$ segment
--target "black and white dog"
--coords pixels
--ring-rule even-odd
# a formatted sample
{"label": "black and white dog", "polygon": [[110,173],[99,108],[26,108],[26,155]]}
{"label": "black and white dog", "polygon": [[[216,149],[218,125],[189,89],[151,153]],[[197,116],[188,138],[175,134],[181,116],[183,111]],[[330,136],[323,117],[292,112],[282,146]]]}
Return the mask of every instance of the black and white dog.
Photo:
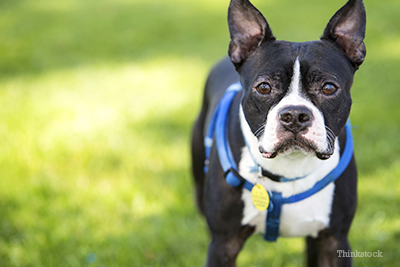
{"label": "black and white dog", "polygon": [[[198,207],[206,218],[212,237],[208,253],[207,266],[235,266],[236,258],[246,239],[254,233],[264,233],[266,240],[274,240],[278,237],[306,237],[308,266],[351,266],[351,258],[338,257],[337,250],[350,250],[347,236],[356,209],[357,195],[357,174],[351,142],[351,132],[347,124],[352,102],[350,92],[354,74],[364,60],[366,50],[363,41],[365,34],[366,18],[363,0],[350,0],[330,20],[320,40],[301,43],[296,43],[276,40],[265,18],[248,0],[231,0],[228,15],[230,35],[229,56],[214,67],[207,80],[202,109],[193,131],[192,144],[192,157]],[[231,86],[234,92],[225,102],[226,89]]]}

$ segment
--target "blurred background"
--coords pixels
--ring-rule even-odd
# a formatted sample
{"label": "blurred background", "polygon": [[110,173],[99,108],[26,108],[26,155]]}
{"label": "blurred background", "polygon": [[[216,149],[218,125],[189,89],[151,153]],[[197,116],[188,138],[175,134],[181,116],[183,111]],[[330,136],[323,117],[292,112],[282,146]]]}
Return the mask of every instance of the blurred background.
{"label": "blurred background", "polygon": [[[190,164],[189,140],[192,124],[200,107],[203,86],[208,72],[214,63],[227,53],[229,37],[226,19],[228,0],[146,0],[0,0],[0,266],[204,266],[209,237],[203,217],[198,214],[194,202]],[[353,108],[351,117],[354,128],[355,147],[359,169],[359,205],[350,236],[353,250],[370,252],[381,251],[383,258],[354,258],[355,266],[399,266],[400,260],[400,108],[400,2],[396,0],[365,0],[367,13],[366,60],[356,75],[353,90]],[[329,0],[253,0],[254,4],[263,12],[278,39],[301,42],[318,39],[330,18],[346,1]],[[282,239],[275,244],[264,243],[261,236],[253,236],[246,244],[238,259],[238,266],[300,266],[305,263],[303,239]]]}

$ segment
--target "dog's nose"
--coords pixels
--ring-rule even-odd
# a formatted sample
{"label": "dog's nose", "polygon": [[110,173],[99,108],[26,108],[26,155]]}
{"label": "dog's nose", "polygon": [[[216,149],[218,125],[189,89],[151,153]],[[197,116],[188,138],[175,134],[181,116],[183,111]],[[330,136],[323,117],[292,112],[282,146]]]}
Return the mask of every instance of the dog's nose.
{"label": "dog's nose", "polygon": [[296,134],[306,129],[311,125],[313,118],[312,112],[307,108],[303,106],[290,106],[283,108],[279,113],[279,119],[280,123],[284,126],[284,128]]}

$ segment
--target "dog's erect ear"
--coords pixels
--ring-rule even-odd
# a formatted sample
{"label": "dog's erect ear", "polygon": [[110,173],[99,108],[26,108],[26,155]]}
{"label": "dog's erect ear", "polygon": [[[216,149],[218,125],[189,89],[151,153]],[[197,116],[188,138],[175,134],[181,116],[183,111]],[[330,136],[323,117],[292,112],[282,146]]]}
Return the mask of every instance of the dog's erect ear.
{"label": "dog's erect ear", "polygon": [[231,40],[229,47],[229,55],[232,62],[235,66],[237,70],[251,53],[265,40],[276,40],[267,22],[261,13],[247,0],[231,0],[228,12],[228,21]]}
{"label": "dog's erect ear", "polygon": [[366,55],[366,48],[363,40],[365,36],[366,20],[366,15],[364,5],[362,0],[349,0],[331,19],[325,29],[321,40],[328,40],[332,41],[348,56],[357,69],[362,64]]}

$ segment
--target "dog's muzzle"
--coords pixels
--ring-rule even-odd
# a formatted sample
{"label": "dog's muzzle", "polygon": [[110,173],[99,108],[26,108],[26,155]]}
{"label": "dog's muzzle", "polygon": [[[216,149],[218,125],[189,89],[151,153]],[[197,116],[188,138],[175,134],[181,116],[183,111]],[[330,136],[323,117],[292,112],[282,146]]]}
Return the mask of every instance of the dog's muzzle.
{"label": "dog's muzzle", "polygon": [[310,134],[307,134],[311,129],[315,120],[313,113],[310,109],[305,106],[290,105],[278,110],[277,119],[278,124],[276,129],[278,141],[274,146],[273,151],[266,151],[262,145],[259,146],[259,150],[263,157],[271,159],[276,157],[279,154],[289,154],[296,151],[302,152],[306,154],[311,154],[315,153],[318,158],[323,160],[330,158],[333,152],[334,140],[330,135],[330,131],[326,130],[327,134],[328,149],[322,151],[314,140],[310,138]]}

